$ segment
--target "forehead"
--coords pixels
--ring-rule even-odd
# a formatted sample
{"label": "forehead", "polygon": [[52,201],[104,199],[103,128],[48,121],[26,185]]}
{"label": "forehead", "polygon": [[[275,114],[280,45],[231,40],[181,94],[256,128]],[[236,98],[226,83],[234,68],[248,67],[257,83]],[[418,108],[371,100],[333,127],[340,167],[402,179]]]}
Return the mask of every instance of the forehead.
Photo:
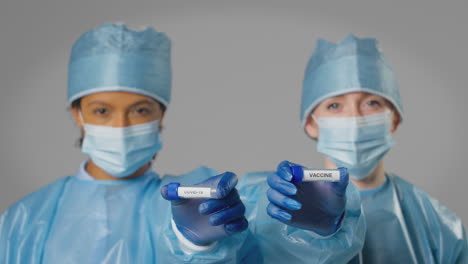
{"label": "forehead", "polygon": [[112,91],[107,92],[102,92],[90,94],[83,97],[82,96],[81,103],[84,106],[91,104],[95,104],[97,103],[110,105],[115,106],[128,106],[132,105],[136,103],[141,103],[145,102],[149,104],[158,104],[158,102],[152,98],[147,96],[135,93],[128,92]]}

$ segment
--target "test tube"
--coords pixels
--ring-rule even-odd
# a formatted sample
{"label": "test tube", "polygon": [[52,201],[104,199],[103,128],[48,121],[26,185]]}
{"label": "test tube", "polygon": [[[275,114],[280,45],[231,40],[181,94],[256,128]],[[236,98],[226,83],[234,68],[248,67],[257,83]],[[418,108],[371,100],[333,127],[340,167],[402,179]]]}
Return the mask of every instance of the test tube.
{"label": "test tube", "polygon": [[347,169],[345,167],[341,167],[337,169],[314,169],[304,168],[301,166],[291,166],[291,169],[293,176],[291,183],[297,183],[313,181],[323,181],[336,182],[340,181],[341,177],[347,173]]}
{"label": "test tube", "polygon": [[168,183],[168,198],[172,200],[177,200],[182,198],[187,199],[196,199],[211,198],[215,198],[217,190],[209,186],[189,185],[180,185],[180,183]]}

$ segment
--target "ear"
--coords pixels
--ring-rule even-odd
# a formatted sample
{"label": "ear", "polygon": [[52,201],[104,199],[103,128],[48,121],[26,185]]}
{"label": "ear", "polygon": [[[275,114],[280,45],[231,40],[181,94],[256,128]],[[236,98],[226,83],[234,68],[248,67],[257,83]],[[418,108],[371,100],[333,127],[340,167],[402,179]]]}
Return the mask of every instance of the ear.
{"label": "ear", "polygon": [[316,138],[318,138],[319,137],[318,126],[314,119],[310,116],[312,115],[308,115],[307,118],[305,126],[305,130],[309,137]]}
{"label": "ear", "polygon": [[395,111],[393,111],[392,125],[391,132],[394,133],[395,133],[398,128],[400,124],[401,118],[399,113]]}
{"label": "ear", "polygon": [[71,110],[74,120],[75,124],[79,127],[83,127],[83,126],[80,116],[78,107],[72,107]]}

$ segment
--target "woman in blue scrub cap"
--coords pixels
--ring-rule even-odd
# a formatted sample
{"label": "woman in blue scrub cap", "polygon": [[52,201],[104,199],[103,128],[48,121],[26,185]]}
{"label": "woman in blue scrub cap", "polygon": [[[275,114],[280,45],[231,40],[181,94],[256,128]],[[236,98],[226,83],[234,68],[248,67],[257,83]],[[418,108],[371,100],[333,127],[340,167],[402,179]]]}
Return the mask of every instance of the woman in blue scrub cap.
{"label": "woman in blue scrub cap", "polygon": [[[383,158],[394,144],[393,136],[401,122],[403,113],[399,90],[394,74],[389,64],[378,49],[376,39],[362,39],[351,35],[336,44],[320,39],[307,67],[303,83],[301,114],[301,122],[307,135],[317,141],[317,151],[324,155],[324,167],[332,169],[339,167],[347,167],[351,181],[359,190],[363,209],[367,224],[364,246],[361,253],[351,261],[357,263],[468,263],[468,248],[465,230],[460,219],[437,201],[420,189],[398,176],[385,171]],[[280,219],[281,213],[289,214],[296,209],[287,208],[274,200],[271,200],[269,213],[272,217]],[[269,181],[270,191],[276,191],[288,199],[296,199],[279,186],[278,181]],[[284,177],[287,164],[280,164],[275,178],[286,184]]]}
{"label": "woman in blue scrub cap", "polygon": [[[73,46],[69,65],[68,98],[76,124],[82,129],[83,137],[80,141],[82,152],[90,158],[83,162],[75,175],[62,178],[25,197],[10,207],[0,218],[0,263],[186,263],[234,262],[246,257],[239,252],[247,234],[241,232],[247,228],[243,205],[235,188],[237,177],[229,172],[218,175],[211,169],[202,167],[176,178],[168,176],[161,179],[151,168],[151,163],[163,146],[160,134],[165,111],[170,102],[171,80],[170,41],[166,35],[150,28],[140,31],[129,30],[125,25],[106,24],[83,34]],[[217,199],[190,201],[183,200],[168,202],[166,184],[170,181],[195,184],[201,182],[219,190]]]}

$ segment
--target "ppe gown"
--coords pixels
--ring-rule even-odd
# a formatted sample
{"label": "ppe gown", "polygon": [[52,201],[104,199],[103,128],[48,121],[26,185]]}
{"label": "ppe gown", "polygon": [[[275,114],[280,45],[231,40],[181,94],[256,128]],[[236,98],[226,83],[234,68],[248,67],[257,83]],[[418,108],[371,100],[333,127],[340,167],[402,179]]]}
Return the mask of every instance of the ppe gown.
{"label": "ppe gown", "polygon": [[149,170],[136,179],[116,181],[84,180],[79,174],[59,179],[20,200],[4,212],[0,219],[0,263],[10,264],[31,263],[108,263],[116,264],[125,263],[229,263],[249,262],[248,252],[241,250],[254,248],[244,243],[248,232],[239,233],[219,241],[210,251],[191,254],[184,253],[171,227],[171,216],[170,203],[161,197],[160,186],[173,181],[184,183],[195,183],[215,175],[215,171],[203,166],[193,171],[179,177],[167,176],[161,180],[156,173]]}
{"label": "ppe gown", "polygon": [[249,222],[249,228],[254,238],[253,244],[257,245],[264,259],[264,263],[305,263],[309,264],[316,263],[346,263],[359,253],[364,243],[365,232],[366,226],[364,217],[361,211],[361,205],[358,191],[352,183],[349,183],[346,193],[347,199],[345,215],[341,224],[341,228],[335,233],[327,237],[321,237],[313,232],[290,226],[270,217],[266,211],[269,202],[266,194],[268,189],[267,178],[268,175],[276,172],[257,172],[247,174],[242,177],[237,187],[244,203],[246,207],[246,217]]}
{"label": "ppe gown", "polygon": [[453,213],[427,194],[412,184],[395,175],[387,175],[386,183],[374,190],[361,191],[361,198],[364,212],[367,222],[367,229],[365,243],[362,253],[354,259],[351,263],[402,263],[468,263],[468,250],[466,234],[461,220]]}

